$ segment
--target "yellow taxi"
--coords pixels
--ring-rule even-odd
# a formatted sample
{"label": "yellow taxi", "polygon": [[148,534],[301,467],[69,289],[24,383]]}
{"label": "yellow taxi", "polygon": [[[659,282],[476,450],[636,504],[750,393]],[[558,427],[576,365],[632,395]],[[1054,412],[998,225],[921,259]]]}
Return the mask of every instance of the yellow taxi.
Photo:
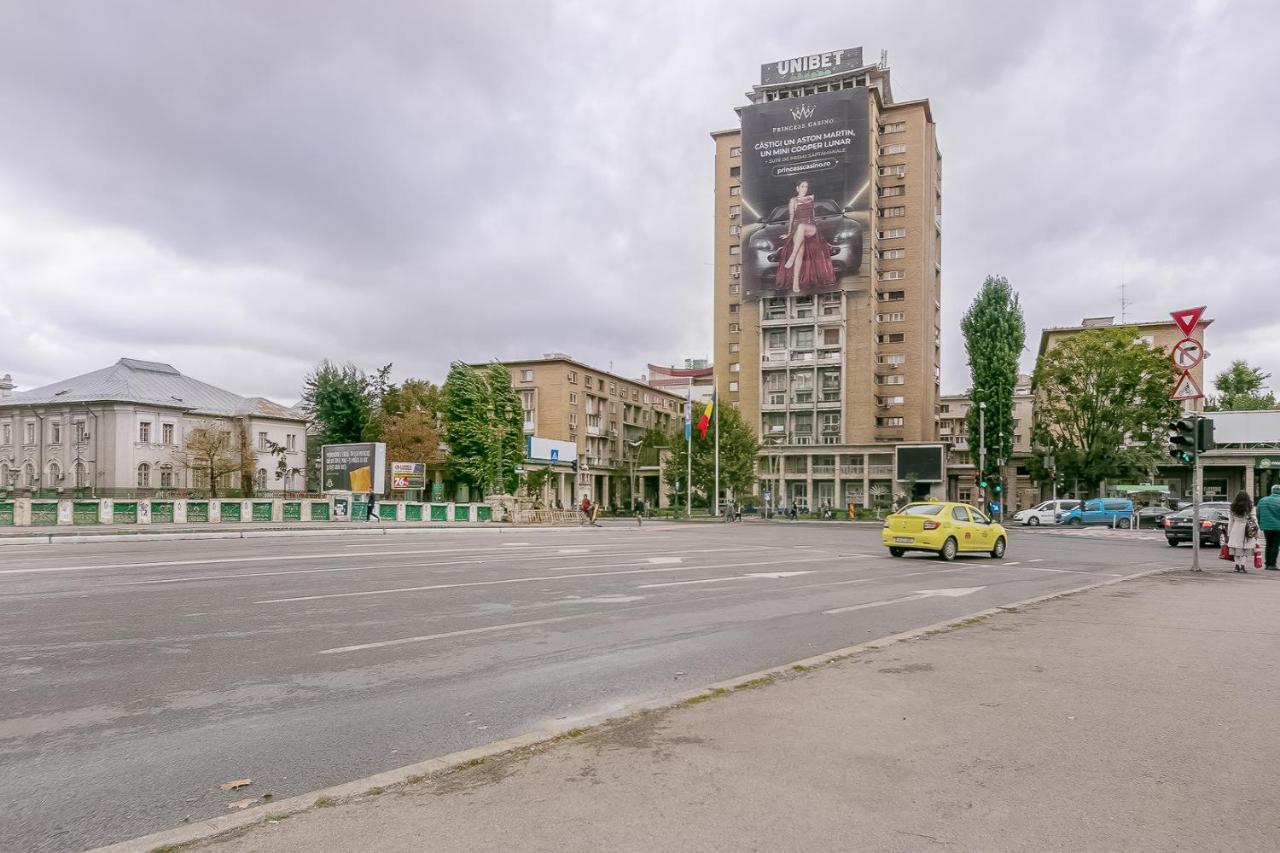
{"label": "yellow taxi", "polygon": [[1007,544],[1007,532],[1003,526],[994,522],[974,507],[960,503],[932,501],[909,504],[886,518],[881,538],[892,556],[901,557],[906,551],[929,551],[948,561],[953,560],[958,553],[986,553],[997,560],[1004,557]]}

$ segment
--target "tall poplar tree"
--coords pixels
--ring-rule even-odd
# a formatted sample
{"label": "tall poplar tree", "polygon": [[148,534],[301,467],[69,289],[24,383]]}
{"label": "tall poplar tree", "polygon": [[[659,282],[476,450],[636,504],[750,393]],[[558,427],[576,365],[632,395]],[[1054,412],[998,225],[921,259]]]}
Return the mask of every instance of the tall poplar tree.
{"label": "tall poplar tree", "polygon": [[1012,454],[1014,429],[1013,396],[1017,381],[1019,359],[1026,343],[1026,326],[1018,295],[1003,276],[988,276],[964,316],[961,325],[971,373],[971,405],[967,417],[967,432],[975,466],[979,464],[980,412],[980,404],[985,403],[986,470],[978,473],[984,477],[997,469],[998,460],[1009,460]]}

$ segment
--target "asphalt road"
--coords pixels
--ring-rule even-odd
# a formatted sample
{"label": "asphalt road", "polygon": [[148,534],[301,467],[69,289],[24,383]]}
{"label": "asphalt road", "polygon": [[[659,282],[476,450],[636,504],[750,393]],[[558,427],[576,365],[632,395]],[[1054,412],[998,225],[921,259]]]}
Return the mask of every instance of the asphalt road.
{"label": "asphalt road", "polygon": [[[270,793],[282,798],[518,734],[580,720],[586,723],[636,704],[881,636],[1092,581],[1190,562],[1188,548],[1175,553],[1149,534],[1120,536],[1014,531],[1006,561],[967,557],[949,565],[925,556],[889,559],[874,527],[749,522],[735,525],[646,525],[563,530],[433,531],[385,537],[337,536],[238,540],[87,543],[0,547],[0,851],[75,851],[227,812],[229,801]],[[248,792],[223,792],[220,782],[251,777]]]}

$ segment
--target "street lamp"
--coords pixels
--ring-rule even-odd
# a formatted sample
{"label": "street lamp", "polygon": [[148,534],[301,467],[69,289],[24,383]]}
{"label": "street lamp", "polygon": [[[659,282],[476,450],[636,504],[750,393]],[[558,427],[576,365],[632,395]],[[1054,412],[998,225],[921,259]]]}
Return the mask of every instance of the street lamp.
{"label": "street lamp", "polygon": [[631,458],[630,491],[633,511],[636,506],[636,477],[635,472],[638,449],[643,443],[643,439],[638,439],[625,442],[632,449]]}
{"label": "street lamp", "polygon": [[985,461],[986,457],[985,434],[985,413],[986,405],[985,401],[979,401],[980,425],[979,450],[979,463],[978,476],[982,491],[983,510],[987,510],[986,490],[987,486],[986,477]]}

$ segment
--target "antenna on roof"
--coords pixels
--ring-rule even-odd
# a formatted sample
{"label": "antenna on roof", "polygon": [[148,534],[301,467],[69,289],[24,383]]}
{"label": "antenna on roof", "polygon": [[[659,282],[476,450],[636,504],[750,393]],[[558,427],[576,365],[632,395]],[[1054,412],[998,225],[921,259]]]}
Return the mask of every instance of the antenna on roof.
{"label": "antenna on roof", "polygon": [[1120,285],[1121,296],[1120,294],[1121,319],[1121,323],[1125,324],[1127,320],[1127,309],[1133,302],[1127,298],[1127,286],[1123,279]]}

